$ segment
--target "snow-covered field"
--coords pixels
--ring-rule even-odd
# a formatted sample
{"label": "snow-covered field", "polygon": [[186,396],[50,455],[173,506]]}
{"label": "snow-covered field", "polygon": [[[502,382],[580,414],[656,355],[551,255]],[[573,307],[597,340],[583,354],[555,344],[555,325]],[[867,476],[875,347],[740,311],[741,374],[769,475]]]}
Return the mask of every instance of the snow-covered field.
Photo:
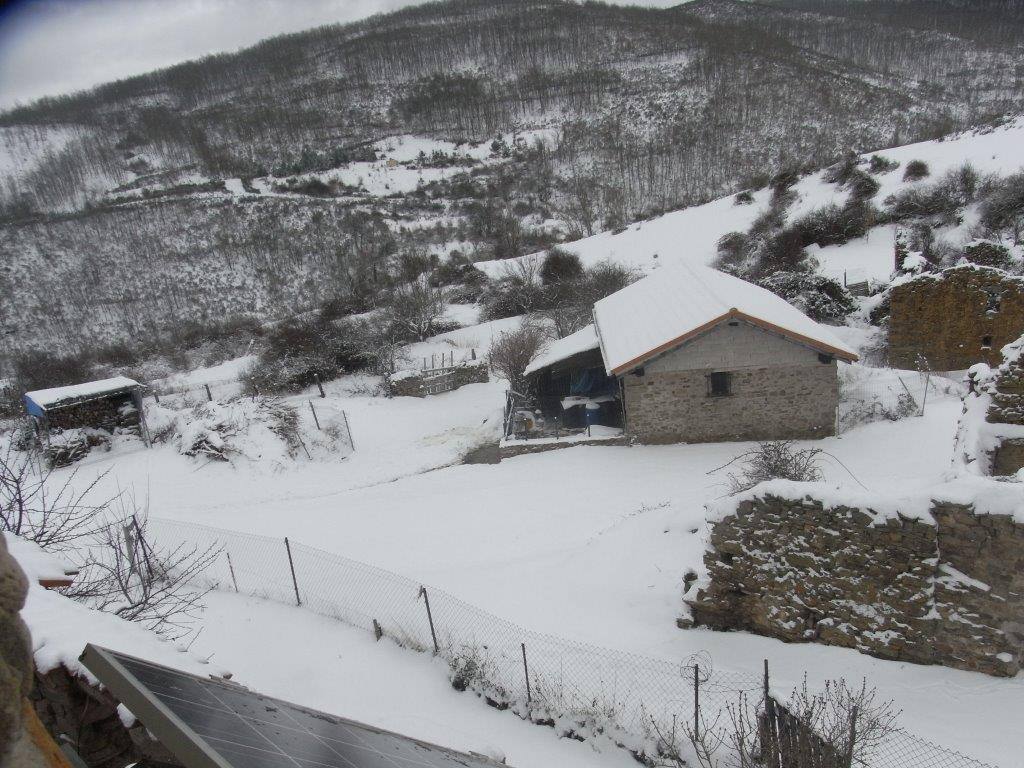
{"label": "snow-covered field", "polygon": [[[304,461],[275,471],[258,462],[202,463],[180,456],[169,446],[91,456],[79,472],[109,469],[108,486],[148,494],[150,515],[291,539],[397,572],[450,593],[529,629],[667,660],[681,660],[698,651],[710,652],[715,668],[756,675],[764,658],[770,659],[776,686],[784,690],[799,683],[805,671],[813,685],[828,677],[867,678],[903,709],[902,725],[922,736],[998,765],[1013,766],[1024,744],[1024,733],[1010,731],[1004,715],[1024,700],[1024,679],[1002,680],[941,668],[879,661],[848,650],[812,645],[789,645],[749,634],[677,629],[684,571],[698,566],[703,552],[704,503],[725,493],[724,473],[707,474],[750,446],[739,444],[577,448],[507,460],[497,465],[460,465],[464,452],[497,438],[504,383],[477,384],[426,399],[383,399],[349,394],[352,383],[344,380],[327,385],[328,397],[296,396],[293,403],[347,411],[357,450],[342,461]],[[371,637],[306,612],[237,596],[213,595],[194,649],[235,672],[239,680],[265,692],[460,748],[500,747],[516,766],[630,764],[626,753],[557,741],[549,730],[532,727],[449,688],[442,668],[428,657],[373,643]],[[832,456],[825,463],[829,483],[904,493],[932,486],[949,469],[958,398],[934,395],[923,417],[867,425],[817,443]]]}

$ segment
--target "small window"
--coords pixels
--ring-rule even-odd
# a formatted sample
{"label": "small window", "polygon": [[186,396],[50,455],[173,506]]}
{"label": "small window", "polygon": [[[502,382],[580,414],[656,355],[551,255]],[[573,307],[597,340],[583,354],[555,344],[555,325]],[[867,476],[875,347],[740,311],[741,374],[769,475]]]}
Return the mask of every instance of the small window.
{"label": "small window", "polygon": [[982,337],[982,348],[991,348],[993,339],[992,335],[986,335]]}
{"label": "small window", "polygon": [[722,397],[732,395],[732,377],[730,373],[724,372],[716,372],[708,375],[707,379],[708,385],[708,395],[711,397]]}
{"label": "small window", "polygon": [[991,314],[998,313],[1001,307],[1001,294],[992,290],[986,291],[986,311]]}

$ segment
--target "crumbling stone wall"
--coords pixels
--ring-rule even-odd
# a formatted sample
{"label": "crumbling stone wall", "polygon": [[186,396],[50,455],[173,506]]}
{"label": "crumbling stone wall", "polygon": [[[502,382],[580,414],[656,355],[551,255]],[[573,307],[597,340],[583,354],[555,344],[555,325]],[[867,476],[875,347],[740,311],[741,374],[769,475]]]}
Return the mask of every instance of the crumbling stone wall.
{"label": "crumbling stone wall", "polygon": [[1024,278],[1012,276],[1000,269],[975,265],[962,265],[934,274],[925,274],[894,286],[888,295],[890,307],[888,341],[890,364],[899,368],[916,369],[920,365],[939,371],[964,370],[979,362],[997,365],[1001,362],[1001,348],[1024,334]]}
{"label": "crumbling stone wall", "polygon": [[912,515],[879,515],[867,508],[828,506],[814,499],[764,495],[739,502],[734,512],[714,524],[705,561],[710,580],[687,599],[694,623],[724,630],[743,629],[789,641],[810,641],[852,648],[879,657],[1012,676],[1020,669],[1024,652],[1024,525],[1007,516],[977,514],[970,505],[932,502],[931,518]]}
{"label": "crumbling stone wall", "polygon": [[[389,391],[392,396],[424,397],[431,393],[428,390],[431,380],[438,377],[434,374],[428,375],[418,374],[397,378],[389,382]],[[450,369],[444,375],[454,377],[454,390],[471,383],[485,383],[489,380],[488,367],[486,363],[461,365]]]}

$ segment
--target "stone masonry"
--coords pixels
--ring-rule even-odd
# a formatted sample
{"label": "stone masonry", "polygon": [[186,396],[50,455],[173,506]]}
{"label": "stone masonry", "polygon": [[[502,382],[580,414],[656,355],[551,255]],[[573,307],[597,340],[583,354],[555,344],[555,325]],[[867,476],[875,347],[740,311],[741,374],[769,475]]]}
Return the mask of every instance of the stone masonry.
{"label": "stone masonry", "polygon": [[789,641],[810,641],[852,648],[877,657],[1012,676],[1020,669],[1024,652],[1024,523],[1006,515],[977,514],[971,505],[932,500],[930,514],[879,514],[867,507],[829,506],[807,495],[763,493],[739,502],[733,511],[714,524],[705,561],[710,580],[687,599],[695,623],[723,630],[747,630]]}
{"label": "stone masonry", "polygon": [[[418,372],[413,374],[394,378],[389,383],[389,391],[392,396],[426,397],[430,393],[428,387],[432,379],[436,380],[437,376],[424,375]],[[458,365],[444,371],[443,376],[452,376],[454,380],[454,390],[471,383],[486,383],[489,379],[488,367],[486,363],[482,363]]]}
{"label": "stone masonry", "polygon": [[973,265],[962,265],[934,274],[925,274],[894,286],[889,293],[889,363],[896,368],[917,369],[921,366],[938,371],[964,370],[981,361],[994,366],[1001,362],[1000,348],[1024,334],[1024,278],[1012,276],[1000,269]]}
{"label": "stone masonry", "polygon": [[658,372],[627,380],[625,389],[628,432],[643,443],[706,442],[725,441],[818,438],[834,434],[838,388],[836,365],[832,363],[818,367],[798,366],[747,368],[732,372],[732,395],[717,398],[708,394],[707,374],[702,371]]}

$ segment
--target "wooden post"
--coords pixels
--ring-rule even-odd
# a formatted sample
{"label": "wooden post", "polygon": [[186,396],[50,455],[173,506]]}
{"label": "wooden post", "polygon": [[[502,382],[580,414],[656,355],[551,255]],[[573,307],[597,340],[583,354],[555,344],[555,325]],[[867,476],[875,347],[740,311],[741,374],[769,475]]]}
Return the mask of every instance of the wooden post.
{"label": "wooden post", "polygon": [[321,428],[315,409],[313,405],[312,400],[308,400],[311,411],[317,428],[319,431]]}
{"label": "wooden post", "polygon": [[160,402],[159,393],[154,390],[154,392],[153,392],[156,404],[160,404]]}
{"label": "wooden post", "polygon": [[234,588],[235,592],[238,593],[239,591],[238,587],[235,573],[232,561],[230,557],[230,553],[226,550],[225,551],[229,567],[229,570]]}
{"label": "wooden post", "polygon": [[927,400],[930,383],[930,371],[926,373],[926,377],[920,415],[923,416],[925,412],[925,408]]}
{"label": "wooden post", "polygon": [[346,430],[350,447],[353,451],[355,448],[354,443],[346,411],[342,410],[342,414],[345,422]]}
{"label": "wooden post", "polygon": [[204,384],[205,390],[208,397],[208,401],[212,401],[213,399],[209,384]]}
{"label": "wooden post", "polygon": [[475,348],[471,348],[471,360],[476,360],[476,353]]}
{"label": "wooden post", "polygon": [[435,353],[431,353],[431,369],[435,368],[436,367],[435,358]]}
{"label": "wooden post", "polygon": [[326,397],[319,375],[316,373],[314,373],[314,379],[316,384],[319,391],[319,394],[322,399]]}
{"label": "wooden post", "polygon": [[292,576],[293,584],[296,600],[298,606],[302,605],[297,584],[297,582],[289,539],[285,537],[284,542],[285,542],[291,575]]}
{"label": "wooden post", "polygon": [[376,619],[372,619],[374,635],[376,640],[378,641],[382,638],[383,634],[382,628]]}
{"label": "wooden post", "polygon": [[430,628],[435,654],[439,653],[439,647],[437,639],[429,601],[429,598],[425,587],[421,586],[419,595],[423,597],[425,603],[429,626]]}
{"label": "wooden post", "polygon": [[700,711],[699,688],[699,665],[695,663],[693,667],[694,681],[694,740],[696,743],[699,738],[700,721],[699,716]]}
{"label": "wooden post", "polygon": [[531,689],[529,677],[526,652],[525,647],[525,643],[521,643],[522,656],[523,660],[524,675],[526,682],[526,688],[528,705],[532,700]]}
{"label": "wooden post", "polygon": [[847,768],[852,768],[854,756],[857,731],[856,732],[858,712],[858,707],[854,704],[851,715],[849,741],[846,758],[846,764]]}
{"label": "wooden post", "polygon": [[765,725],[762,742],[763,753],[768,759],[768,765],[775,768],[779,765],[777,720],[773,700],[770,693],[768,660],[764,659],[764,665],[763,684]]}

